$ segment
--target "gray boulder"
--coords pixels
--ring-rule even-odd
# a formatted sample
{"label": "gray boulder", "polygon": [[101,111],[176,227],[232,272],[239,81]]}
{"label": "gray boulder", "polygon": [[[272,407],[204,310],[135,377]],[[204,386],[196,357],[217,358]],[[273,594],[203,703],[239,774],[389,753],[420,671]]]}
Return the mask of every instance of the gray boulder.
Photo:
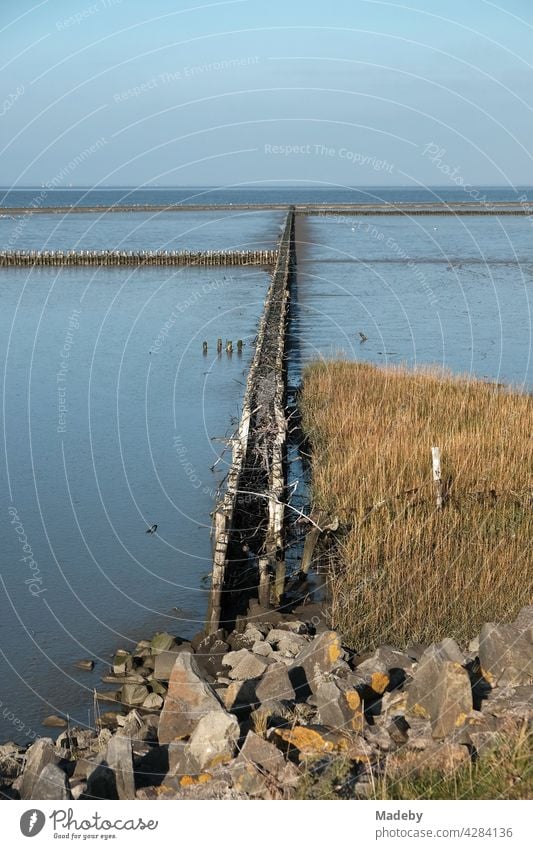
{"label": "gray boulder", "polygon": [[26,761],[21,784],[20,794],[22,799],[27,800],[35,798],[33,794],[34,786],[46,766],[50,764],[57,765],[60,760],[54,750],[54,745],[51,738],[41,738],[31,745],[27,751],[26,756]]}
{"label": "gray boulder", "polygon": [[31,799],[44,801],[51,800],[57,800],[66,801],[72,799],[70,788],[66,773],[53,763],[48,763],[42,770],[38,778],[33,787]]}
{"label": "gray boulder", "polygon": [[133,768],[132,749],[132,744],[130,739],[124,736],[114,735],[109,742],[107,747],[106,756],[107,763],[109,767],[114,773],[117,793],[119,799],[135,799],[135,785]]}
{"label": "gray boulder", "polygon": [[303,668],[308,685],[313,693],[316,693],[319,683],[338,666],[343,659],[344,653],[341,644],[340,636],[334,631],[324,631],[307,644],[298,655],[294,662],[294,667]]}
{"label": "gray boulder", "polygon": [[159,741],[162,746],[178,738],[184,738],[191,734],[202,716],[216,710],[225,711],[213,688],[201,678],[198,667],[193,655],[187,652],[183,652],[177,656],[169,681],[168,693],[161,713],[158,731]]}
{"label": "gray boulder", "polygon": [[407,710],[416,714],[428,718],[432,709],[434,710],[434,693],[441,667],[447,662],[451,662],[460,666],[463,662],[463,657],[456,643],[450,639],[445,639],[439,643],[432,644],[425,650],[415,671],[413,679],[407,687]]}
{"label": "gray boulder", "polygon": [[175,638],[167,632],[162,632],[154,635],[151,641],[150,648],[152,654],[156,655],[164,651],[173,650],[177,644]]}
{"label": "gray boulder", "polygon": [[[479,659],[483,677],[493,686],[513,686],[531,683],[533,679],[533,645],[529,637],[528,629],[521,630],[514,625],[487,623],[481,629],[479,644]],[[522,619],[527,618],[521,611]]]}
{"label": "gray boulder", "polygon": [[219,709],[203,715],[191,735],[188,747],[188,751],[196,763],[200,771],[229,762],[233,757],[240,732],[238,722],[235,716]]}
{"label": "gray boulder", "polygon": [[144,685],[129,683],[122,686],[121,695],[121,701],[127,705],[136,706],[141,706],[149,693],[148,688]]}
{"label": "gray boulder", "polygon": [[334,680],[323,680],[318,685],[316,692],[316,704],[321,724],[335,730],[352,732],[361,730],[363,723],[362,707],[360,697],[355,689],[348,689],[344,692]]}
{"label": "gray boulder", "polygon": [[267,668],[267,662],[262,658],[249,651],[242,650],[246,652],[229,673],[229,678],[233,680],[238,680],[242,681],[257,678],[263,674]]}
{"label": "gray boulder", "polygon": [[255,694],[260,704],[274,700],[287,701],[291,701],[296,699],[295,691],[290,679],[287,667],[283,664],[274,664],[269,666],[255,688]]}

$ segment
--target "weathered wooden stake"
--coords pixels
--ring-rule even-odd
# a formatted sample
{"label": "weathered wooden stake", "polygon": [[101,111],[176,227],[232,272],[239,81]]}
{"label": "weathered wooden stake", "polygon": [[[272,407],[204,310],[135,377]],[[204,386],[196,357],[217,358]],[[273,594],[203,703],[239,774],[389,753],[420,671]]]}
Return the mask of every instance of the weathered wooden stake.
{"label": "weathered wooden stake", "polygon": [[217,341],[217,353],[220,354],[221,354],[222,350],[222,338],[218,338]]}
{"label": "weathered wooden stake", "polygon": [[238,355],[242,355],[243,341],[239,339],[237,342],[237,351]]}
{"label": "weathered wooden stake", "polygon": [[441,476],[441,466],[440,447],[432,447],[432,460],[433,478],[436,495],[436,503],[437,509],[442,509],[443,503],[443,486]]}
{"label": "weathered wooden stake", "polygon": [[208,345],[207,341],[204,341],[203,344],[203,353],[205,356],[208,352]]}
{"label": "weathered wooden stake", "polygon": [[231,354],[233,353],[233,345],[232,340],[227,340],[226,343],[226,353]]}

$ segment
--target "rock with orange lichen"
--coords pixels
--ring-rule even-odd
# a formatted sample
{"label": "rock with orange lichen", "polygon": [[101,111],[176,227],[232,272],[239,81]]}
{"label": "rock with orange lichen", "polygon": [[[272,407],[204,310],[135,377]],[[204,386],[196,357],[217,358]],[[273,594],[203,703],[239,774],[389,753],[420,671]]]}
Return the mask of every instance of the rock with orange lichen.
{"label": "rock with orange lichen", "polygon": [[297,725],[291,728],[273,728],[269,736],[269,740],[290,756],[295,756],[300,760],[319,757],[325,754],[346,752],[350,745],[350,740],[346,735],[323,726],[301,726]]}
{"label": "rock with orange lichen", "polygon": [[316,702],[321,724],[337,730],[351,733],[362,730],[364,722],[361,700],[357,691],[349,687],[343,688],[334,680],[324,680],[319,683],[316,695]]}
{"label": "rock with orange lichen", "polygon": [[304,647],[295,659],[293,668],[300,668],[304,670],[306,681],[312,692],[316,694],[319,684],[343,662],[344,655],[339,634],[334,631],[324,631]]}

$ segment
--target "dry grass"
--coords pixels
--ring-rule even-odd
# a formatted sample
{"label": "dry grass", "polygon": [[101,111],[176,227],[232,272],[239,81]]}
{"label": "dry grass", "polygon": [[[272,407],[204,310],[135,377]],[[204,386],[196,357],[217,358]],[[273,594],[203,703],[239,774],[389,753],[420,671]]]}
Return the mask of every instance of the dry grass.
{"label": "dry grass", "polygon": [[[432,641],[449,635],[462,642],[474,636],[485,621],[509,620],[530,600],[533,581],[530,544],[533,537],[533,486],[532,397],[497,385],[428,371],[384,370],[370,365],[340,361],[315,363],[306,370],[301,400],[304,428],[312,444],[313,506],[339,518],[345,529],[337,548],[331,582],[333,623],[358,650],[386,642],[401,646],[413,641]],[[444,510],[436,510],[431,467],[431,446],[441,447],[443,476],[448,495]]]}

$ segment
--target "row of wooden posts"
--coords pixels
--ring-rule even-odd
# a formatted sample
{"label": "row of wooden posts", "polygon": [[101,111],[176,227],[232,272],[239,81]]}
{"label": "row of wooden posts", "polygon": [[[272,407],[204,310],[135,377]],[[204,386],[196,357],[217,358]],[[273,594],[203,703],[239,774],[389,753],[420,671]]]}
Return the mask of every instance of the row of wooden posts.
{"label": "row of wooden posts", "polygon": [[125,266],[148,265],[164,266],[185,265],[216,266],[274,265],[278,254],[277,250],[259,250],[231,251],[227,250],[191,251],[136,251],[83,250],[79,251],[0,251],[0,266],[11,267],[46,266]]}
{"label": "row of wooden posts", "polygon": [[[231,354],[233,353],[233,340],[226,340],[225,347],[226,353]],[[222,338],[219,337],[217,340],[217,354],[221,355],[223,348],[223,343]],[[243,342],[240,338],[237,342],[237,352],[240,356],[242,354]],[[203,352],[206,356],[208,352],[208,342],[204,340],[203,345]]]}

